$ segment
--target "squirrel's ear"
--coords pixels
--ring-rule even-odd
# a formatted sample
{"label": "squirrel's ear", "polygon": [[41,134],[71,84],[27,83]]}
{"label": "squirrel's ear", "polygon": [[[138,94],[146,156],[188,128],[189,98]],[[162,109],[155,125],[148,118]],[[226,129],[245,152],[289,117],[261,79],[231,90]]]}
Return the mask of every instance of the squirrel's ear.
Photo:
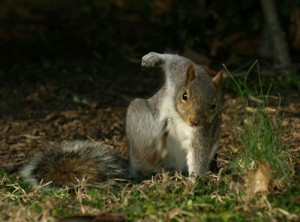
{"label": "squirrel's ear", "polygon": [[185,86],[186,84],[187,86],[187,84],[195,79],[195,70],[193,65],[192,64],[190,65],[189,66],[186,73],[187,77]]}
{"label": "squirrel's ear", "polygon": [[213,83],[216,84],[214,85],[218,87],[220,85],[222,78],[222,72],[221,71],[219,72],[218,73],[215,77],[213,77],[212,81],[213,79]]}

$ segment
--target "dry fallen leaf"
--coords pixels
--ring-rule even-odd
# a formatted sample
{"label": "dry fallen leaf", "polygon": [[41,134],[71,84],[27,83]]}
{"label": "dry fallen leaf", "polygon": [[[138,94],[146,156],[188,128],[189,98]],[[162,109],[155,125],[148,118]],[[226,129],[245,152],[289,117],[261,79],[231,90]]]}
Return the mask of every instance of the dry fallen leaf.
{"label": "dry fallen leaf", "polygon": [[[276,113],[277,109],[276,109],[272,107],[266,107],[264,110],[265,112],[269,114],[273,114]],[[255,113],[259,110],[258,109],[251,107],[246,107],[246,111],[250,113]]]}
{"label": "dry fallen leaf", "polygon": [[245,178],[246,184],[246,191],[248,195],[252,195],[258,193],[266,193],[270,191],[271,175],[271,171],[270,166],[268,162],[258,161],[256,161],[258,168],[256,172],[248,172]]}

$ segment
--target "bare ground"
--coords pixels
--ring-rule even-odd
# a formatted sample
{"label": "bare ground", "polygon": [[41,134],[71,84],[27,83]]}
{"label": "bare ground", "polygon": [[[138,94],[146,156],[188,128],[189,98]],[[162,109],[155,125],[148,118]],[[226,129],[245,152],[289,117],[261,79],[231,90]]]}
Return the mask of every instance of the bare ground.
{"label": "bare ground", "polygon": [[[130,101],[135,97],[146,98],[152,95],[161,85],[163,78],[160,72],[149,72],[141,71],[138,63],[120,62],[111,63],[106,61],[89,61],[87,62],[67,62],[58,67],[42,67],[38,65],[28,65],[17,68],[9,73],[10,77],[1,79],[0,86],[0,167],[10,168],[28,161],[37,151],[46,149],[47,144],[59,142],[65,140],[82,140],[103,141],[125,157],[127,153],[127,144],[125,136],[125,123],[126,109]],[[300,164],[299,156],[300,148],[300,111],[299,91],[284,90],[280,92],[283,97],[281,111],[286,114],[283,123],[283,132],[282,143],[291,153],[296,163]],[[242,111],[241,99],[231,94],[227,93],[225,88],[224,97],[224,103],[227,108],[223,114],[223,118],[221,144],[219,152],[218,164],[221,168],[231,162],[233,154],[237,153],[240,146],[235,133],[238,124],[235,119],[236,115]]]}

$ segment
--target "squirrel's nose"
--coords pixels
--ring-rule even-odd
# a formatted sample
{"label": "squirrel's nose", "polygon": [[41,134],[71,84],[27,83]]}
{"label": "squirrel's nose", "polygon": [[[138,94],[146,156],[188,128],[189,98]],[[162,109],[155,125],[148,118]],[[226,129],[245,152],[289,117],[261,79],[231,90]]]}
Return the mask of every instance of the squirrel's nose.
{"label": "squirrel's nose", "polygon": [[189,117],[189,121],[192,126],[196,126],[199,125],[200,121],[200,119],[194,116],[190,116],[192,117]]}

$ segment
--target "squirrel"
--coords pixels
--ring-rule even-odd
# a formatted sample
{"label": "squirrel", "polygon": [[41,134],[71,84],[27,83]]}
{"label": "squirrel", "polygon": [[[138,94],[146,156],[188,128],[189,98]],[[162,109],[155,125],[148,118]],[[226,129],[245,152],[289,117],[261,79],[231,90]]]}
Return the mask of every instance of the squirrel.
{"label": "squirrel", "polygon": [[210,165],[218,147],[221,118],[221,86],[222,72],[218,73],[215,77],[211,77],[203,68],[187,58],[174,54],[162,54],[151,52],[142,57],[141,67],[148,68],[157,66],[162,68],[165,76],[165,82],[158,92],[148,99],[134,99],[129,105],[126,116],[126,135],[128,142],[129,160],[114,153],[103,144],[83,141],[64,142],[36,155],[20,172],[23,177],[34,185],[38,185],[41,181],[45,183],[49,182],[52,187],[70,186],[84,178],[91,184],[98,183],[108,178],[142,178],[150,174],[156,173],[162,170],[173,172],[177,171],[188,175],[192,180],[208,171]]}

